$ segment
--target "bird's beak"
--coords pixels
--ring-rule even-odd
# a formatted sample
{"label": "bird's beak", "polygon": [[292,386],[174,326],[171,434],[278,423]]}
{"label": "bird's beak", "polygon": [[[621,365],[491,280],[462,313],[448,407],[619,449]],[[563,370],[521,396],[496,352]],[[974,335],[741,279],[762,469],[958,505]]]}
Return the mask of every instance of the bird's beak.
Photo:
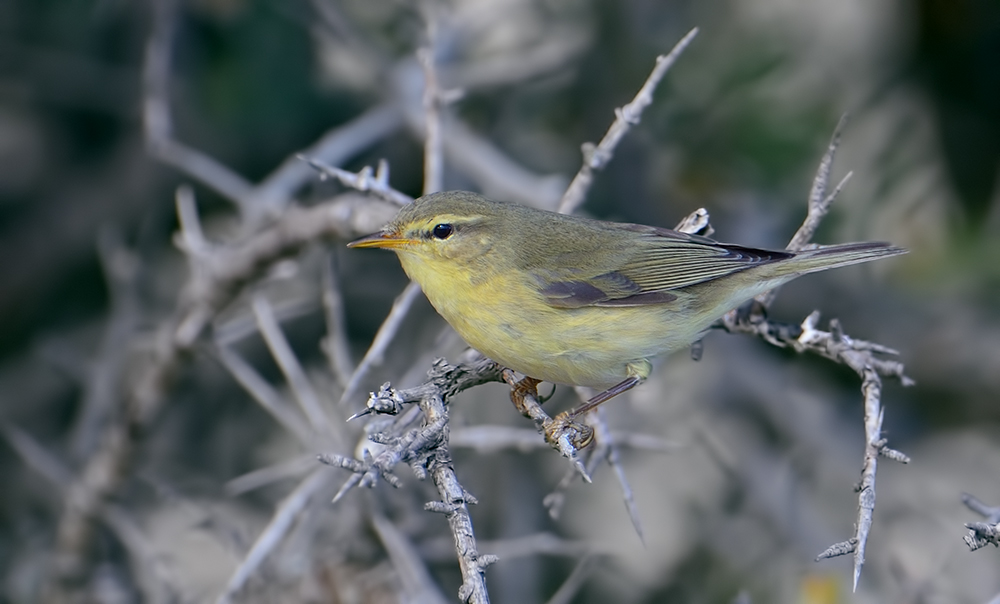
{"label": "bird's beak", "polygon": [[416,242],[412,239],[403,237],[396,233],[381,231],[358,239],[347,244],[347,247],[356,248],[384,248],[391,249],[403,247]]}

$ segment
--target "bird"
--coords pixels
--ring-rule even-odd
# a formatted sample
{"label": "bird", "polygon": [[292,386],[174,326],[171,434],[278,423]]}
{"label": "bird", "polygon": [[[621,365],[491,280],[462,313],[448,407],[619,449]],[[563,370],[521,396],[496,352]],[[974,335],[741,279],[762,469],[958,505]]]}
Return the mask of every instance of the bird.
{"label": "bird", "polygon": [[434,308],[470,346],[502,366],[542,382],[594,388],[600,392],[585,404],[588,410],[644,381],[652,372],[652,359],[693,344],[719,318],[745,301],[805,274],[901,254],[907,251],[883,242],[849,243],[795,251],[757,249],[659,227],[598,220],[546,211],[510,202],[492,201],[474,192],[448,191],[425,195],[402,207],[391,221],[378,232],[348,243],[350,248],[384,248],[396,253],[407,276],[418,283]]}

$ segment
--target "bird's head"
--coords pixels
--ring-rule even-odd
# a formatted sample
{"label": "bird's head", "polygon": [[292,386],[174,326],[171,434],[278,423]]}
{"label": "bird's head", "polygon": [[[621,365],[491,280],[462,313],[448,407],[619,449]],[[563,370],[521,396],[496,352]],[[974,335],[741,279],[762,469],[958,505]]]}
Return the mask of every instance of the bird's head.
{"label": "bird's head", "polygon": [[380,231],[349,243],[348,248],[384,248],[393,250],[408,260],[419,262],[430,267],[445,265],[470,265],[493,248],[502,234],[505,225],[504,214],[510,211],[509,204],[493,202],[473,193],[458,191],[450,191],[425,196],[400,209],[396,217]]}

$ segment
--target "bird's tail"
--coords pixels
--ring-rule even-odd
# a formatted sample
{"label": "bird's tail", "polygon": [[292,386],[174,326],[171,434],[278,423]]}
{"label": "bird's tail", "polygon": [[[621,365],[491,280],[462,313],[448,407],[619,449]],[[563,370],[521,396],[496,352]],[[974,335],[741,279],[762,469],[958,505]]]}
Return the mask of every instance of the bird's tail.
{"label": "bird's tail", "polygon": [[822,246],[797,252],[792,259],[770,265],[774,272],[774,277],[783,277],[794,276],[871,261],[880,258],[893,256],[907,253],[908,250],[883,242],[859,242],[827,246]]}

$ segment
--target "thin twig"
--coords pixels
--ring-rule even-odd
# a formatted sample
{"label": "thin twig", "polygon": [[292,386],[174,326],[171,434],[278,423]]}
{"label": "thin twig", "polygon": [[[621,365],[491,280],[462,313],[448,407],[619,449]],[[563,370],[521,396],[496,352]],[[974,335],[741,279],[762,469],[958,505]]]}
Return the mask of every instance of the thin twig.
{"label": "thin twig", "polygon": [[301,415],[285,401],[265,379],[259,375],[255,369],[241,357],[225,345],[218,344],[215,349],[219,359],[229,372],[248,393],[289,432],[297,437],[300,443],[312,447],[315,436]]}
{"label": "thin twig", "polygon": [[107,501],[119,488],[129,473],[136,446],[152,418],[156,416],[165,398],[174,374],[205,328],[218,312],[238,294],[243,285],[261,274],[275,261],[298,252],[306,246],[328,237],[347,239],[369,232],[385,221],[378,213],[380,205],[347,200],[304,208],[292,206],[273,225],[256,233],[244,242],[214,249],[212,253],[201,259],[203,270],[193,272],[181,295],[175,315],[154,331],[144,357],[137,363],[135,372],[121,403],[122,409],[115,422],[108,425],[94,454],[84,462],[81,473],[68,490],[57,534],[52,601],[65,601],[79,587],[92,559],[89,550],[93,536],[93,524]]}
{"label": "thin twig", "polygon": [[583,556],[577,563],[573,570],[557,591],[547,602],[547,604],[569,604],[582,587],[589,577],[589,571],[595,558],[588,556]]}
{"label": "thin twig", "polygon": [[424,175],[423,194],[425,195],[443,190],[443,153],[441,120],[442,96],[436,72],[434,54],[432,48],[423,48],[418,51],[417,56],[423,70],[424,80],[423,105],[425,126],[424,147]]}
{"label": "thin twig", "polygon": [[290,386],[295,398],[308,419],[312,429],[318,434],[330,435],[329,419],[323,409],[318,396],[276,320],[267,300],[258,294],[253,300],[252,307],[260,331],[270,351]]}
{"label": "thin twig", "polygon": [[[829,195],[826,193],[833,162],[840,143],[842,132],[848,122],[846,113],[840,119],[835,129],[828,147],[821,160],[812,184],[808,200],[807,213],[806,217],[785,248],[792,251],[800,250],[810,243],[821,222],[828,212],[833,202],[851,177],[852,173],[848,172]],[[765,308],[769,308],[777,296],[778,287],[756,296],[756,300]]]}
{"label": "thin twig", "polygon": [[138,293],[136,280],[141,271],[140,261],[132,251],[126,248],[120,234],[115,229],[107,228],[100,233],[97,246],[104,277],[111,295],[111,312],[100,343],[95,362],[89,366],[84,385],[85,390],[78,419],[73,427],[71,438],[71,448],[76,458],[87,458],[98,448],[101,434],[121,400],[119,385],[128,356],[128,347],[121,345],[132,337],[137,330],[140,316]]}
{"label": "thin twig", "polygon": [[602,169],[611,159],[618,144],[631,127],[639,123],[643,111],[652,103],[653,93],[666,73],[697,34],[699,29],[694,28],[677,43],[670,53],[657,57],[655,66],[642,87],[631,102],[615,111],[616,118],[596,148],[591,142],[584,145],[584,160],[578,172],[563,195],[558,207],[558,212],[568,214],[572,213],[583,203],[592,183],[594,171]]}
{"label": "thin twig", "polygon": [[407,316],[411,307],[422,293],[419,285],[415,282],[410,282],[400,295],[396,299],[389,313],[383,322],[367,352],[353,373],[340,399],[340,405],[343,405],[357,394],[357,390],[361,383],[367,376],[371,368],[381,364],[385,354]]}
{"label": "thin twig", "polygon": [[287,206],[295,192],[313,177],[315,170],[301,161],[300,156],[310,157],[329,165],[340,165],[361,151],[398,130],[403,124],[402,112],[397,103],[385,102],[367,111],[348,122],[332,128],[306,149],[287,158],[248,194],[248,204],[273,214]]}
{"label": "thin twig", "polygon": [[[515,538],[495,540],[478,540],[481,548],[492,552],[499,558],[508,562],[516,558],[542,555],[566,557],[579,557],[590,554],[612,555],[613,551],[611,547],[592,544],[585,541],[570,541],[547,532],[543,532]],[[442,538],[424,542],[420,547],[422,556],[427,560],[433,562],[443,562],[454,557],[454,540]]]}
{"label": "thin twig", "polygon": [[276,508],[269,522],[241,563],[233,573],[223,591],[216,600],[216,604],[228,604],[281,541],[288,532],[298,516],[317,492],[328,485],[330,474],[319,469],[313,472],[298,485]]}
{"label": "thin twig", "polygon": [[[141,530],[138,523],[122,508],[116,505],[106,505],[101,512],[101,517],[123,544],[131,559],[131,565],[145,601],[156,603],[177,601],[178,595],[177,583],[150,541]],[[0,424],[0,433],[28,467],[50,482],[60,496],[64,498],[67,485],[72,483],[73,475],[69,468],[27,433],[12,425]],[[49,597],[59,597],[50,592]]]}
{"label": "thin twig", "polygon": [[595,431],[595,442],[598,449],[595,453],[605,459],[614,471],[620,486],[624,503],[634,529],[641,542],[645,544],[644,533],[641,520],[632,489],[620,460],[620,446],[615,440],[612,432],[608,427],[605,407],[599,407],[596,412],[589,414],[589,422]]}
{"label": "thin twig", "polygon": [[389,184],[388,163],[380,162],[377,171],[373,174],[371,168],[367,166],[357,173],[353,173],[330,165],[315,158],[299,154],[297,157],[319,171],[321,178],[331,177],[336,179],[344,185],[362,192],[369,192],[384,200],[399,206],[405,205],[413,201],[411,197],[392,188]]}
{"label": "thin twig", "polygon": [[143,123],[146,146],[151,155],[193,177],[240,207],[244,198],[252,191],[252,185],[245,179],[205,153],[189,147],[175,140],[173,134],[173,122],[170,109],[169,86],[173,45],[177,18],[177,0],[165,0],[153,4],[153,28],[146,47],[143,71]]}
{"label": "thin twig", "polygon": [[402,591],[406,600],[430,604],[444,604],[448,601],[441,593],[430,574],[429,570],[414,546],[406,536],[391,521],[376,512],[372,517],[372,525],[392,563],[401,584]]}
{"label": "thin twig", "polygon": [[347,327],[342,296],[336,272],[334,268],[334,257],[332,253],[327,253],[322,274],[322,298],[326,323],[326,335],[321,344],[322,349],[327,358],[332,374],[342,388],[346,388],[351,376],[356,369],[352,361],[347,333]]}
{"label": "thin twig", "polygon": [[776,346],[792,348],[800,353],[811,352],[848,366],[861,377],[865,404],[864,408],[866,443],[858,501],[858,515],[854,534],[849,540],[833,545],[818,556],[817,560],[851,553],[855,554],[854,565],[854,587],[856,588],[864,561],[864,553],[875,503],[875,481],[878,457],[882,456],[905,463],[910,461],[905,455],[887,447],[881,433],[883,412],[880,401],[882,376],[896,377],[905,386],[914,384],[905,374],[903,364],[895,361],[878,358],[879,354],[892,354],[896,352],[883,346],[853,339],[844,334],[837,321],[831,321],[830,332],[816,329],[820,313],[814,312],[798,326],[776,323],[765,318],[761,305],[753,303],[748,312],[744,310],[730,312],[721,321],[722,327],[731,333],[745,333],[755,335]]}
{"label": "thin twig", "polygon": [[227,481],[224,486],[226,493],[232,498],[279,481],[302,475],[315,467],[315,455],[310,453],[282,461],[278,463],[257,469]]}

